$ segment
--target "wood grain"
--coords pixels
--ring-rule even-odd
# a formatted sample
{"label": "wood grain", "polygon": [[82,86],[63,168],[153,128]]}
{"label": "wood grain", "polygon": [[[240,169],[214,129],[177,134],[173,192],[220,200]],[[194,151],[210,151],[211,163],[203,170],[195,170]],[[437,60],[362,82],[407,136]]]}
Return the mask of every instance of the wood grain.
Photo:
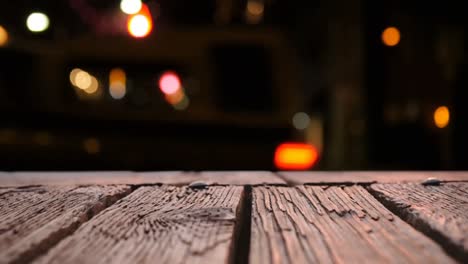
{"label": "wood grain", "polygon": [[335,171],[325,172],[310,172],[279,172],[278,175],[288,182],[295,185],[310,184],[342,183],[389,183],[412,182],[420,182],[430,177],[434,177],[439,179],[442,181],[468,181],[468,172],[406,172],[402,171],[388,172],[374,172],[370,171],[354,172]]}
{"label": "wood grain", "polygon": [[422,231],[435,239],[445,246],[447,250],[453,254],[459,259],[466,263],[468,262],[468,183],[462,182],[455,183],[443,183],[439,186],[424,186],[420,184],[409,183],[405,184],[374,184],[369,187],[381,200],[406,220]]}
{"label": "wood grain", "polygon": [[254,187],[253,192],[252,229],[250,259],[250,263],[450,263],[454,262],[438,245],[395,216],[382,205],[361,186],[298,186],[293,188],[289,187]]}
{"label": "wood grain", "polygon": [[126,186],[94,186],[84,187],[76,186],[50,187],[36,187],[32,186],[23,188],[0,188],[0,263],[22,263],[27,262],[39,255],[46,252],[49,248],[78,228],[78,226],[109,205],[130,192],[130,188]]}
{"label": "wood grain", "polygon": [[164,186],[146,186],[139,188],[131,194],[105,210],[82,226],[71,236],[61,242],[45,256],[38,260],[38,263],[188,263],[226,263],[231,256],[232,239],[243,188],[222,186],[212,187],[196,190],[186,187]]}
{"label": "wood grain", "polygon": [[252,185],[275,184],[286,184],[286,182],[272,172],[264,171],[205,171],[201,172],[186,172],[177,176],[155,172],[138,173],[138,176],[141,177],[143,182],[147,182],[157,178],[157,182],[165,184],[180,185],[185,185],[195,181],[202,181],[210,184],[229,185]]}
{"label": "wood grain", "polygon": [[149,184],[157,184],[186,185],[195,181],[202,181],[210,184],[233,185],[250,185],[273,184],[285,184],[285,181],[271,172],[263,171],[240,171],[196,172],[169,171],[159,172],[138,172],[124,171],[112,172],[18,172],[8,173],[6,172],[0,173],[0,186],[9,187],[31,185],[66,185],[77,184],[81,185],[88,184],[130,184],[134,185]]}

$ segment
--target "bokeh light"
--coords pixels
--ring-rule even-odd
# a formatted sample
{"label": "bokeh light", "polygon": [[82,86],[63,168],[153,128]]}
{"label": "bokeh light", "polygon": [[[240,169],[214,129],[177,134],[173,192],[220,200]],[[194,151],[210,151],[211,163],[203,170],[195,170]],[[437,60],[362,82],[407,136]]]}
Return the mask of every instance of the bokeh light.
{"label": "bokeh light", "polygon": [[151,14],[149,9],[147,5],[143,4],[140,11],[136,14],[129,16],[129,18],[127,22],[127,29],[130,35],[136,38],[143,38],[149,35],[151,32],[153,28],[153,23]]}
{"label": "bokeh light", "polygon": [[189,98],[186,96],[184,96],[181,101],[180,101],[177,103],[173,105],[174,109],[182,111],[182,110],[186,110],[189,106],[190,102]]}
{"label": "bokeh light", "polygon": [[119,68],[115,68],[110,71],[109,78],[109,92],[112,98],[117,99],[122,99],[126,94],[126,74],[124,70]]}
{"label": "bokeh light", "polygon": [[306,170],[312,168],[318,160],[318,153],[317,149],[313,146],[309,144],[301,143],[283,143],[277,147],[274,158],[274,162],[276,167],[281,170]]}
{"label": "bokeh light", "polygon": [[171,94],[167,94],[165,95],[166,101],[172,105],[175,105],[180,103],[184,98],[186,96],[184,91],[182,90],[184,89],[178,89],[177,92]]}
{"label": "bokeh light", "polygon": [[256,0],[251,0],[247,2],[246,11],[245,18],[246,16],[246,21],[251,24],[256,24],[260,22],[262,20],[264,12],[264,3],[260,1]]}
{"label": "bokeh light", "polygon": [[381,37],[383,42],[386,46],[390,46],[390,47],[398,45],[400,41],[401,36],[400,35],[400,31],[395,27],[387,27],[383,32]]}
{"label": "bokeh light", "polygon": [[158,83],[159,83],[159,87],[162,92],[167,95],[175,94],[176,93],[180,90],[181,90],[181,81],[179,77],[176,73],[172,72],[166,72],[161,75],[161,76]]}
{"label": "bokeh light", "polygon": [[296,129],[301,130],[305,129],[309,126],[310,120],[310,119],[309,115],[303,112],[297,112],[293,117],[292,121],[293,125]]}
{"label": "bokeh light", "polygon": [[93,94],[97,92],[99,88],[99,82],[96,77],[93,76],[87,72],[77,68],[76,68],[71,71],[69,76],[70,80],[70,81],[74,86],[88,94]]}
{"label": "bokeh light", "polygon": [[85,89],[83,90],[88,94],[92,94],[96,93],[99,88],[99,83],[97,79],[93,76],[91,76],[91,82],[89,86]]}
{"label": "bokeh light", "polygon": [[101,145],[98,139],[94,138],[88,138],[83,141],[83,149],[89,154],[98,154],[100,151],[101,153]]}
{"label": "bokeh light", "polygon": [[84,71],[79,71],[76,75],[73,82],[75,86],[82,90],[86,90],[87,89],[91,86],[92,82],[92,78],[90,74]]}
{"label": "bokeh light", "polygon": [[142,4],[141,0],[122,0],[120,4],[120,8],[122,11],[123,12],[129,15],[132,15],[137,13],[141,10],[142,6]]}
{"label": "bokeh light", "polygon": [[447,106],[440,106],[434,111],[434,115],[433,116],[435,125],[439,128],[444,128],[449,125],[450,119],[450,112]]}
{"label": "bokeh light", "polygon": [[4,46],[8,43],[9,37],[8,33],[6,29],[0,25],[0,47]]}
{"label": "bokeh light", "polygon": [[29,15],[26,22],[27,28],[32,32],[42,32],[48,29],[50,22],[48,16],[42,13],[36,12]]}

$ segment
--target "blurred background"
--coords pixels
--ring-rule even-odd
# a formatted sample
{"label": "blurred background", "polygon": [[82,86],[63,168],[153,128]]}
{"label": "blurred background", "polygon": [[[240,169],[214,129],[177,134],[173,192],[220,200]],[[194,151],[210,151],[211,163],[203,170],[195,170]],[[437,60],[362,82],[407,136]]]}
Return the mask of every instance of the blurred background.
{"label": "blurred background", "polygon": [[468,17],[461,1],[426,2],[395,0],[371,1],[367,0],[296,1],[276,0],[19,0],[3,2],[0,10],[0,170],[275,170],[279,169],[320,170],[455,170],[468,169],[468,138],[467,35]]}

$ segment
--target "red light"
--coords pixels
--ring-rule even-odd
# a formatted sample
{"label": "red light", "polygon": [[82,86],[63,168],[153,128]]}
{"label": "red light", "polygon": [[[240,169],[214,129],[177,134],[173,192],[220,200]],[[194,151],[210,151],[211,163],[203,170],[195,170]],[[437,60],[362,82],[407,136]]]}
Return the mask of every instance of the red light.
{"label": "red light", "polygon": [[181,88],[181,83],[180,79],[176,73],[172,72],[166,72],[161,75],[161,76],[159,80],[159,85],[160,89],[164,94],[169,95],[176,94]]}
{"label": "red light", "polygon": [[285,170],[306,170],[312,168],[318,160],[318,152],[315,147],[309,144],[301,143],[283,143],[277,147],[275,152],[274,161],[275,165],[278,169]]}

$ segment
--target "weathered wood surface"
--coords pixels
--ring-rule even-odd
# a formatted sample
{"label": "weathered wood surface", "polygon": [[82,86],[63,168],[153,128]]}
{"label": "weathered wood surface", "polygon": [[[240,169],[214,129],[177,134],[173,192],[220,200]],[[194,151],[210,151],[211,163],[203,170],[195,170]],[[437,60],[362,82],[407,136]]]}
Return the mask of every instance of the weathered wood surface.
{"label": "weathered wood surface", "polygon": [[252,231],[251,240],[250,263],[430,263],[454,263],[437,244],[394,215],[383,206],[361,186],[350,186],[346,187],[334,186],[329,187],[317,186],[298,186],[294,188],[288,187],[254,187],[253,192]]}
{"label": "weathered wood surface", "polygon": [[78,226],[103,209],[131,191],[128,186],[103,186],[81,187],[77,186],[49,187],[36,187],[32,186],[23,188],[0,188],[0,263],[22,263],[27,262],[46,251],[61,239],[72,233]]}
{"label": "weathered wood surface", "polygon": [[172,175],[167,175],[163,173],[156,173],[152,172],[142,173],[138,173],[138,176],[141,177],[143,182],[148,182],[157,177],[157,182],[165,184],[182,185],[189,184],[195,181],[200,181],[212,184],[229,185],[251,185],[274,184],[285,184],[286,182],[272,172],[264,171],[205,171],[203,172],[188,172],[179,174],[175,177]]}
{"label": "weathered wood surface", "polygon": [[428,178],[433,177],[443,181],[468,181],[468,172],[405,172],[401,171],[393,172],[349,172],[331,171],[329,172],[278,172],[279,177],[280,176],[289,183],[299,185],[305,184],[348,183],[371,183],[375,182],[384,183],[415,182],[421,182]]}
{"label": "weathered wood surface", "polygon": [[226,263],[232,256],[230,250],[232,243],[237,211],[242,194],[243,187],[229,187],[225,186],[209,187],[197,190],[186,187],[164,186],[146,186],[139,188],[83,225],[71,236],[65,239],[48,253],[36,262],[41,263],[199,263]]}
{"label": "weathered wood surface", "polygon": [[201,172],[185,172],[177,171],[155,172],[142,172],[121,171],[117,172],[14,172],[10,173],[6,172],[0,173],[0,186],[46,185],[95,184],[131,184],[135,185],[142,184],[156,184],[187,185],[194,181],[203,181],[211,184],[234,185],[250,185],[273,184],[285,184],[285,181],[271,172],[263,171]]}
{"label": "weathered wood surface", "polygon": [[411,223],[419,229],[437,240],[460,259],[468,263],[468,183],[462,182],[455,183],[443,183],[439,186],[424,186],[420,184],[373,184],[370,187],[384,203],[401,215],[405,220]]}

